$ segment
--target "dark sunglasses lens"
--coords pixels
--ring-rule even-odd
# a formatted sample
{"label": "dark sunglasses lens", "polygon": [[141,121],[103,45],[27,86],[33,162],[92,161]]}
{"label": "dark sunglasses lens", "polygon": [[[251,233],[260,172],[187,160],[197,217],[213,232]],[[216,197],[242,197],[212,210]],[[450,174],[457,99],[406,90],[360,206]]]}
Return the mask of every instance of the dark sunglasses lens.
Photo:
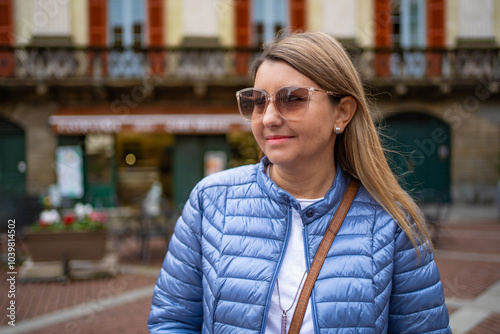
{"label": "dark sunglasses lens", "polygon": [[240,93],[239,100],[239,107],[242,114],[246,119],[251,120],[254,113],[261,114],[263,113],[266,102],[266,98],[263,93],[257,90],[250,89],[244,91]]}
{"label": "dark sunglasses lens", "polygon": [[285,118],[288,118],[296,116],[299,116],[306,111],[309,95],[309,91],[307,88],[297,87],[286,87],[279,90],[276,94],[276,103],[279,110]]}

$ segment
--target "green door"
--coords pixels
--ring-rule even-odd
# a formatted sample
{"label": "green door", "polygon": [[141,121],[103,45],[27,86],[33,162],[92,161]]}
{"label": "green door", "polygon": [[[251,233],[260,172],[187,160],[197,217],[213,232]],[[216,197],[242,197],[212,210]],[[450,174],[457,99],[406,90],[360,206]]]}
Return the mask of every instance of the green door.
{"label": "green door", "polygon": [[116,205],[116,194],[117,172],[115,153],[115,141],[113,135],[94,134],[86,135],[85,142],[85,177],[86,199],[96,207],[111,207]]}
{"label": "green door", "polygon": [[225,135],[180,135],[176,137],[176,143],[173,152],[173,185],[174,201],[178,208],[182,207],[187,200],[192,189],[206,174],[207,169],[210,169],[211,162],[219,160],[221,163],[225,158],[224,165],[227,166],[227,158],[229,155],[229,147]]}
{"label": "green door", "polygon": [[423,113],[413,112],[400,114],[385,119],[386,130],[389,137],[386,143],[389,149],[396,152],[388,155],[393,169],[400,180],[403,187],[419,200],[426,202],[450,202],[450,143],[451,139],[450,128],[446,123],[435,117]]}
{"label": "green door", "polygon": [[25,138],[24,131],[19,127],[11,123],[4,119],[0,118],[0,194],[7,195],[24,195],[26,188],[26,167],[27,169],[25,154]]}

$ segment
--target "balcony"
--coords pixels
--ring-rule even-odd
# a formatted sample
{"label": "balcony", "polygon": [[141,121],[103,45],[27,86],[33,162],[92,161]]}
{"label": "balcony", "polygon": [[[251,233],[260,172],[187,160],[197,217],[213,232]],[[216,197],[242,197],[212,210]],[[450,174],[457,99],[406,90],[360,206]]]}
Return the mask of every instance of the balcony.
{"label": "balcony", "polygon": [[[237,85],[248,85],[249,79],[247,69],[259,50],[243,48],[173,48],[155,49],[36,47],[0,47],[0,86],[62,85],[76,85],[121,86],[132,85],[147,78],[156,78],[155,84],[165,86],[208,84]],[[372,86],[394,86],[400,84],[408,86],[465,85],[477,85],[478,81],[492,83],[500,83],[500,48],[478,49],[452,49],[442,50],[418,49],[400,50],[352,48],[348,50],[363,79],[370,82]]]}

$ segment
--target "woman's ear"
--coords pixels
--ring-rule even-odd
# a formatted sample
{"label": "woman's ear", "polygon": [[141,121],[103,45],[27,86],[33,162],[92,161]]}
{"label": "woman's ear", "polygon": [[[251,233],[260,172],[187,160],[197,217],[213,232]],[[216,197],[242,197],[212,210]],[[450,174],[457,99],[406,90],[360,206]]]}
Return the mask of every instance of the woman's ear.
{"label": "woman's ear", "polygon": [[337,115],[336,120],[334,126],[340,128],[340,132],[339,133],[343,132],[353,117],[357,109],[357,102],[353,97],[349,96],[344,96],[340,101],[336,107],[337,111]]}

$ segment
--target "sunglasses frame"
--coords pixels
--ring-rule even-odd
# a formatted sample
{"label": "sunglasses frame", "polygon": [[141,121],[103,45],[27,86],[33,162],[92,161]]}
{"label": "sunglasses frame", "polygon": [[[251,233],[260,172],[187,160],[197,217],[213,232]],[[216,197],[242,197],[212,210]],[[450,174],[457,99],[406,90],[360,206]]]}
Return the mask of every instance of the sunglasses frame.
{"label": "sunglasses frame", "polygon": [[310,86],[296,85],[287,85],[277,89],[272,95],[261,89],[252,87],[243,89],[236,92],[236,96],[239,110],[240,114],[245,121],[250,122],[253,120],[246,118],[242,111],[241,108],[240,98],[244,92],[252,90],[261,92],[265,97],[266,102],[261,116],[262,117],[265,113],[270,102],[272,101],[278,113],[283,119],[288,120],[282,113],[279,107],[275,104],[276,98],[276,94],[284,89],[289,88],[302,88],[308,90],[307,103],[304,109],[304,114],[307,112],[310,100],[311,95],[315,92],[321,92],[336,97],[340,99],[342,97],[331,91],[323,90],[315,88]]}

